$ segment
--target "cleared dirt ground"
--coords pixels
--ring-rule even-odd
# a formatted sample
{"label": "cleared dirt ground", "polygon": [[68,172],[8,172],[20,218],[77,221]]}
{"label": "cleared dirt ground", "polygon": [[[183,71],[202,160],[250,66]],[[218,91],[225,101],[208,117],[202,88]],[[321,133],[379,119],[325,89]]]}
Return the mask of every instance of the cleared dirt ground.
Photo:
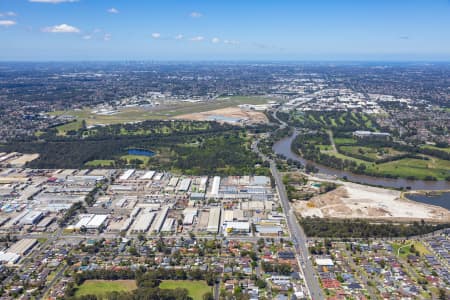
{"label": "cleared dirt ground", "polygon": [[308,201],[296,201],[294,205],[296,211],[303,216],[311,216],[337,218],[361,218],[397,221],[426,220],[436,222],[450,222],[450,212],[443,208],[402,199],[400,192],[391,190],[366,186],[347,182],[335,190],[325,194],[314,197]]}
{"label": "cleared dirt ground", "polygon": [[22,167],[23,166],[28,162],[32,161],[38,158],[39,156],[39,154],[22,154],[20,157],[13,159],[7,162],[14,166],[18,167]]}
{"label": "cleared dirt ground", "polygon": [[[230,107],[226,108],[196,113],[186,114],[180,115],[175,117],[175,119],[193,120],[200,121],[211,120],[211,118],[217,118],[218,123],[219,122],[231,123],[236,124],[231,120],[226,120],[226,118],[243,120],[243,123],[250,124],[267,123],[268,119],[263,112],[257,111],[245,110],[238,107]],[[224,117],[224,120],[221,119]]]}

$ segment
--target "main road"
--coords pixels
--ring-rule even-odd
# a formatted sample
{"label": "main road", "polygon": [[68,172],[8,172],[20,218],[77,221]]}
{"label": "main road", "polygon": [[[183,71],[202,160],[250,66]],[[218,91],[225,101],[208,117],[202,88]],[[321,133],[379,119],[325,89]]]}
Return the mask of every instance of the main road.
{"label": "main road", "polygon": [[289,202],[285,188],[275,163],[270,159],[270,169],[276,185],[282,206],[286,216],[287,225],[292,239],[304,278],[306,284],[312,299],[324,299],[318,280],[315,275],[316,274],[312,265],[308,258],[309,254],[307,246],[307,238],[303,230],[299,224]]}
{"label": "main road", "polygon": [[[303,230],[299,224],[288,199],[286,190],[279,173],[275,162],[271,159],[259,151],[258,144],[258,139],[252,145],[252,150],[258,154],[264,160],[270,162],[270,170],[275,182],[282,206],[286,216],[286,220],[290,235],[294,244],[295,249],[300,268],[302,271],[305,283],[308,289],[311,299],[325,299],[322,292],[316,273],[309,259],[309,253],[307,245],[307,238]],[[280,125],[280,129],[284,128],[288,125],[278,118],[275,111],[273,114],[275,119],[279,121]]]}

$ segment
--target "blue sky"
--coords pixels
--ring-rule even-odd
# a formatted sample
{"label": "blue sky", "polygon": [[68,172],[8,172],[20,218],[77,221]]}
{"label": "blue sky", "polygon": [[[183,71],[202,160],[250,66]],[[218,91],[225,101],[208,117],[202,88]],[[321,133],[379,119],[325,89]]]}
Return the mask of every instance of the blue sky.
{"label": "blue sky", "polygon": [[450,60],[450,2],[446,0],[274,0],[65,0],[0,0],[0,60],[446,60]]}

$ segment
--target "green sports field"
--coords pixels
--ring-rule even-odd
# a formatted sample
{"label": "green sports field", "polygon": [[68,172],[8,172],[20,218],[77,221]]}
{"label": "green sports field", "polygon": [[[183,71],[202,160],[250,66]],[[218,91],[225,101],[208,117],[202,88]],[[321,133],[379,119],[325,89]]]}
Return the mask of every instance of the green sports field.
{"label": "green sports field", "polygon": [[193,298],[195,300],[202,300],[205,293],[213,291],[212,290],[212,288],[206,284],[207,283],[203,281],[173,280],[165,280],[158,286],[162,289],[169,289],[184,288],[188,290],[188,292],[189,296]]}
{"label": "green sports field", "polygon": [[86,280],[82,285],[78,287],[75,296],[79,297],[86,295],[95,295],[99,297],[105,296],[107,293],[114,292],[128,292],[136,289],[136,284],[134,280],[117,280],[113,281],[105,280]]}

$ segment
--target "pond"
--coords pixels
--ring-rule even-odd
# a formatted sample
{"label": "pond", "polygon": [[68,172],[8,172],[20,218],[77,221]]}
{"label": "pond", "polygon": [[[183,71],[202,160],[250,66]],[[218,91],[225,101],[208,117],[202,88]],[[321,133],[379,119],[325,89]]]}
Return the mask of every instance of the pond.
{"label": "pond", "polygon": [[137,155],[151,157],[155,155],[156,153],[150,150],[142,149],[132,148],[134,149],[128,149],[127,152],[130,155]]}
{"label": "pond", "polygon": [[450,192],[445,192],[441,193],[409,193],[405,194],[405,197],[410,200],[424,203],[432,205],[440,206],[450,210]]}

